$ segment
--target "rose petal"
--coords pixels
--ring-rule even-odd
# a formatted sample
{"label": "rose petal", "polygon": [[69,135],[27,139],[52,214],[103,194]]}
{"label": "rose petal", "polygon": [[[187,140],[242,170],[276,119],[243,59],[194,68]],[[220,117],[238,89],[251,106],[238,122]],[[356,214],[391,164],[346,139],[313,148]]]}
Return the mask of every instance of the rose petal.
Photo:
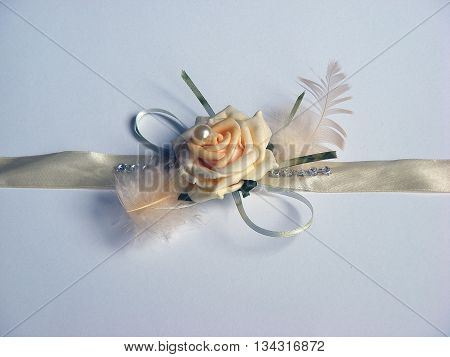
{"label": "rose petal", "polygon": [[191,142],[187,144],[190,151],[194,158],[200,158],[206,160],[219,160],[223,159],[226,155],[226,152],[213,151],[205,150],[205,148],[199,145],[197,145]]}
{"label": "rose petal", "polygon": [[235,108],[231,106],[227,106],[227,107],[217,114],[209,119],[210,124],[215,124],[220,122],[228,118],[232,118],[238,121],[244,120],[248,120],[248,116],[244,114]]}
{"label": "rose petal", "polygon": [[233,192],[239,190],[243,184],[243,180],[233,185],[220,190],[214,191],[208,191],[202,190],[195,186],[188,193],[190,198],[195,202],[204,202],[213,199],[223,199],[225,194]]}
{"label": "rose petal", "polygon": [[267,172],[279,166],[274,156],[273,152],[269,150],[265,150],[265,156],[263,160],[257,164],[253,165],[253,170],[249,171],[241,177],[243,178],[241,179],[258,181],[267,174]]}
{"label": "rose petal", "polygon": [[245,121],[241,126],[245,125],[249,128],[252,136],[254,145],[260,146],[265,149],[269,142],[272,135],[272,131],[264,119],[261,111],[257,111],[253,117]]}

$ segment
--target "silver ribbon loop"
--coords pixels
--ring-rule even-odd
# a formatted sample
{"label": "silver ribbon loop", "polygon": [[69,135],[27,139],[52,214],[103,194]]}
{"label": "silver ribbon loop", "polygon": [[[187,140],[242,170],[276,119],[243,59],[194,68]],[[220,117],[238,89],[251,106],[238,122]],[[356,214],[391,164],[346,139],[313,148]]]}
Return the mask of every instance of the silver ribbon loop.
{"label": "silver ribbon loop", "polygon": [[133,131],[136,138],[144,145],[157,152],[162,152],[167,150],[167,148],[162,147],[156,144],[155,144],[144,135],[142,133],[142,123],[150,117],[155,119],[159,121],[164,120],[163,123],[167,123],[170,129],[174,130],[178,134],[180,134],[188,129],[184,123],[172,113],[166,110],[157,108],[153,108],[141,111],[140,111],[135,118],[133,122]]}
{"label": "silver ribbon loop", "polygon": [[247,225],[252,229],[258,233],[271,237],[282,238],[288,238],[296,235],[303,232],[311,226],[313,219],[313,206],[306,198],[295,192],[290,190],[273,188],[268,186],[262,186],[266,191],[274,193],[293,198],[301,202],[306,205],[309,209],[311,213],[310,219],[303,225],[298,226],[294,229],[283,231],[275,231],[266,229],[254,223],[248,216],[244,208],[240,192],[238,191],[232,193],[236,206],[242,218]]}

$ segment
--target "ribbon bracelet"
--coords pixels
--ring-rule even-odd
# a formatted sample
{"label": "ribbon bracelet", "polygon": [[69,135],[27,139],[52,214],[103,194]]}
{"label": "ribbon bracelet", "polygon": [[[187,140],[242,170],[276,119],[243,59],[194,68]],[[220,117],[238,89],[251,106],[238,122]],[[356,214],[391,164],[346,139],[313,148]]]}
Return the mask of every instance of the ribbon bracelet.
{"label": "ribbon bracelet", "polygon": [[[423,160],[413,159],[386,161],[328,162],[323,167],[316,168],[318,162],[336,158],[336,152],[318,144],[327,137],[327,142],[339,147],[345,136],[343,129],[326,116],[339,113],[346,114],[348,110],[334,108],[324,101],[324,94],[334,105],[350,99],[341,95],[348,90],[337,63],[331,63],[328,69],[326,81],[336,84],[328,90],[325,81],[321,84],[304,79],[302,81],[317,103],[298,114],[305,92],[298,97],[289,115],[283,121],[274,135],[258,111],[252,119],[230,107],[216,114],[203,95],[186,73],[182,72],[183,79],[206,110],[208,117],[199,117],[194,128],[188,128],[174,114],[162,109],[151,109],[139,112],[134,121],[134,134],[139,141],[153,150],[160,161],[148,163],[148,157],[136,155],[118,155],[92,152],[70,151],[35,156],[15,157],[0,157],[0,187],[7,188],[84,189],[116,189],[120,200],[129,214],[142,219],[149,225],[155,221],[154,212],[182,207],[183,211],[196,204],[231,193],[241,217],[248,226],[258,233],[272,237],[290,237],[305,231],[313,222],[313,205],[297,192],[347,193],[358,192],[425,192],[450,193],[450,160]],[[258,191],[264,191],[296,199],[310,210],[311,215],[306,223],[285,231],[272,231],[259,226],[250,219],[245,211],[242,198]],[[161,120],[180,134],[172,146],[165,148],[156,145],[143,134],[142,123],[149,118]],[[303,124],[308,120],[317,124],[309,137],[300,143],[289,141],[289,133],[299,122]],[[142,182],[150,176],[155,183],[155,177],[167,179],[162,184],[149,190],[143,189]],[[282,152],[283,144],[286,140],[290,144],[300,144],[302,151]],[[323,109],[321,118],[316,115]]]}

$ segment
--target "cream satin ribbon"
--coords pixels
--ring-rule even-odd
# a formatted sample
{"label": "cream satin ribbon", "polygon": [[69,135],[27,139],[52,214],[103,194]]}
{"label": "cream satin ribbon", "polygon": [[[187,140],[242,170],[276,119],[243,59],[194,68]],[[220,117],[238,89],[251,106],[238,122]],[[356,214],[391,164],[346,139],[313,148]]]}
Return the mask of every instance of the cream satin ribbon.
{"label": "cream satin ribbon", "polygon": [[[297,176],[273,178],[267,175],[257,184],[269,192],[284,195],[298,200],[310,208],[311,216],[307,223],[287,231],[274,231],[263,228],[254,223],[247,215],[239,192],[232,192],[238,211],[245,223],[251,228],[261,234],[272,237],[291,237],[304,231],[311,225],[313,217],[313,207],[308,200],[294,191],[338,193],[367,192],[435,192],[446,193],[450,192],[450,160],[397,160],[391,161],[343,162],[326,162],[333,172],[330,176],[319,176],[301,177]],[[131,164],[141,162],[145,158],[133,155],[119,155],[88,152],[67,151],[53,154],[10,158],[0,158],[0,187],[9,188],[80,189],[114,189],[114,180],[113,173],[114,167],[121,163]],[[314,164],[301,165],[305,168]]]}
{"label": "cream satin ribbon", "polygon": [[[338,193],[367,192],[427,192],[450,193],[450,160],[429,160],[407,159],[405,160],[348,162],[326,162],[333,172],[329,177],[324,175],[305,177],[294,176],[273,178],[267,175],[257,183],[276,189],[286,189],[307,192]],[[113,170],[119,163],[135,163],[142,162],[143,158],[136,155],[120,155],[91,152],[70,151],[35,156],[15,157],[0,157],[0,187],[6,188],[91,189],[114,189]],[[314,163],[302,165],[303,168],[314,166]]]}
{"label": "cream satin ribbon", "polygon": [[[43,155],[7,158],[0,156],[0,187],[7,188],[32,188],[55,189],[114,189],[114,168],[121,163],[133,164],[141,162],[145,162],[143,157],[131,155],[119,155],[88,152],[67,151],[63,152]],[[233,197],[239,212],[245,223],[251,228],[261,234],[272,237],[290,237],[304,231],[312,224],[313,208],[310,202],[297,193],[281,188],[275,188],[267,186],[266,191],[291,197],[305,204],[311,210],[311,217],[306,224],[287,231],[273,231],[265,229],[252,222],[246,213],[239,192],[233,192]]]}
{"label": "cream satin ribbon", "polygon": [[[326,165],[331,168],[332,174],[328,176],[323,175],[304,177],[295,176],[285,177],[271,177],[267,175],[260,181],[263,185],[306,192],[339,193],[364,192],[427,192],[450,193],[450,160],[403,159],[405,160],[346,162],[327,162]],[[305,169],[314,166],[314,162],[300,166]]]}
{"label": "cream satin ribbon", "polygon": [[138,156],[132,155],[123,155],[105,154],[93,152],[66,151],[62,152],[36,156],[14,157],[10,158],[0,157],[0,187],[13,188],[79,189],[114,189],[114,180],[113,173],[114,167],[121,163],[126,162],[133,163],[138,162]]}

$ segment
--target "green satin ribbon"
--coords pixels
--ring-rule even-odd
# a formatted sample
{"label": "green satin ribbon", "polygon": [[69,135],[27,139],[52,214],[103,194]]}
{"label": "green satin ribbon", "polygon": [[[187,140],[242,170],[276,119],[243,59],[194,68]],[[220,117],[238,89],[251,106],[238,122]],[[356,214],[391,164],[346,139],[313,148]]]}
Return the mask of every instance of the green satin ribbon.
{"label": "green satin ribbon", "polygon": [[259,233],[270,237],[281,238],[286,238],[294,236],[303,232],[310,227],[313,221],[313,207],[311,203],[304,197],[294,191],[285,189],[275,188],[268,186],[259,185],[265,191],[273,193],[282,195],[293,198],[301,202],[306,205],[309,209],[311,213],[309,220],[303,225],[297,226],[296,228],[284,231],[275,231],[266,229],[261,227],[253,222],[248,216],[246,212],[241,199],[241,195],[240,190],[232,193],[237,209],[244,221],[250,228]]}
{"label": "green satin ribbon", "polygon": [[295,166],[303,164],[325,160],[337,158],[336,152],[334,151],[328,151],[330,152],[325,152],[299,157],[293,158],[279,163],[279,169],[283,168]]}

